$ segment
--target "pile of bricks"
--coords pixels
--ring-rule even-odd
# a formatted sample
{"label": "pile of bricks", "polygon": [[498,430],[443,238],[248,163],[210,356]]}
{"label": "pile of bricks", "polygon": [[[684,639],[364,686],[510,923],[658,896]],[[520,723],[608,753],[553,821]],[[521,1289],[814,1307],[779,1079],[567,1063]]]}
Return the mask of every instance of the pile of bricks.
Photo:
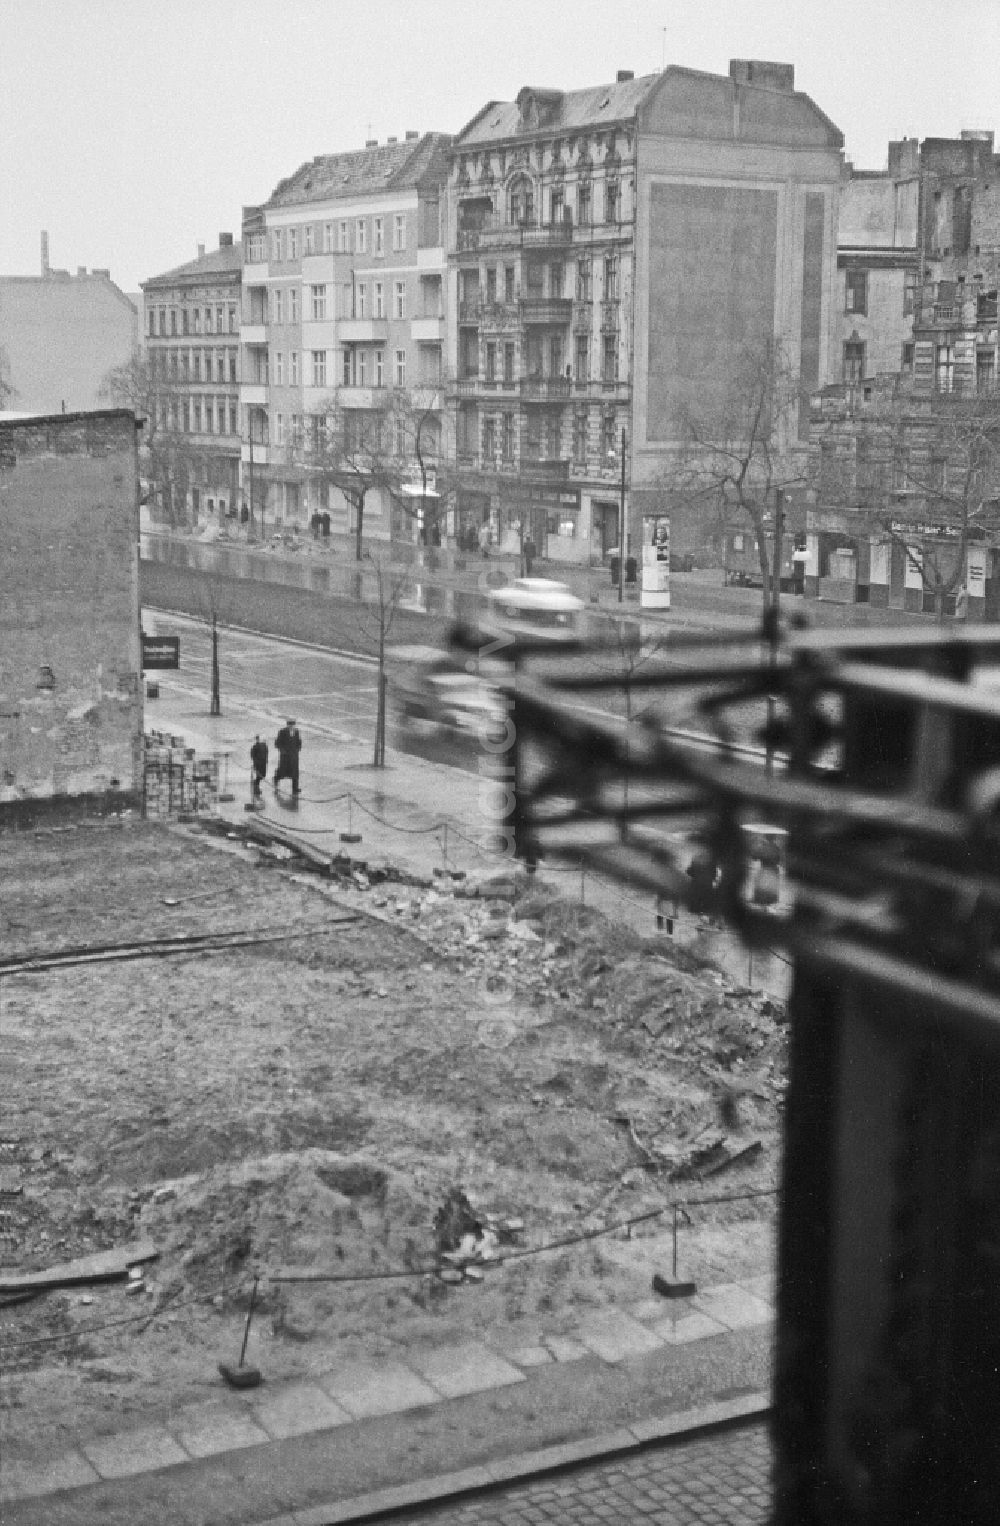
{"label": "pile of bricks", "polygon": [[217,757],[197,758],[194,749],[185,746],[183,738],[152,732],[143,737],[141,767],[144,813],[146,817],[162,817],[184,813],[211,811],[216,808],[219,792],[219,761]]}

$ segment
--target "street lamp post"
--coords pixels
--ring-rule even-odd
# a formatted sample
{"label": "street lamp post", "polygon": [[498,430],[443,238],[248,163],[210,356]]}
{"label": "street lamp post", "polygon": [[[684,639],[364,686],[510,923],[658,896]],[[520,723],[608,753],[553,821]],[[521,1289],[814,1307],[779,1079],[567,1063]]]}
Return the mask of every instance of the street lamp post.
{"label": "street lamp post", "polygon": [[618,578],[618,602],[623,602],[624,592],[625,561],[626,551],[626,517],[625,498],[626,490],[626,429],[623,425],[621,435],[621,472],[619,518],[619,555]]}

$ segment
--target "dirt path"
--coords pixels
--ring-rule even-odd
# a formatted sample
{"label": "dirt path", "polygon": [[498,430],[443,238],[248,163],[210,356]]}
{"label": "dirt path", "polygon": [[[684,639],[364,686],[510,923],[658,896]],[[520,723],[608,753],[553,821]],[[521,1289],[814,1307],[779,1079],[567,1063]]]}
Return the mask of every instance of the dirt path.
{"label": "dirt path", "polygon": [[[366,1353],[405,1351],[486,1331],[502,1345],[570,1329],[582,1306],[644,1296],[664,1223],[486,1267],[484,1281],[448,1287],[436,1274],[435,1217],[453,1187],[497,1230],[478,1242],[509,1253],[577,1235],[681,1199],[775,1185],[785,1045],[780,1011],[707,970],[674,966],[655,948],[587,911],[503,882],[476,898],[398,881],[323,881],[288,859],[226,836],[131,821],[3,838],[0,953],[5,961],[153,939],[257,932],[258,944],[0,974],[0,1265],[32,1270],[148,1236],[161,1252],[133,1295],[123,1283],[67,1290],[0,1310],[1,1427],[6,1446],[47,1451],[71,1437],[136,1423],[217,1388],[216,1361],[235,1358],[252,1273],[263,1275],[256,1341],[270,1377],[298,1374]],[[694,1210],[684,1244],[687,1273],[722,1281],[768,1268],[775,1201],[768,1197]],[[279,1284],[273,1274],[286,1267],[324,1269],[353,1281]],[[763,1148],[713,1178],[695,1174],[758,1139]]]}

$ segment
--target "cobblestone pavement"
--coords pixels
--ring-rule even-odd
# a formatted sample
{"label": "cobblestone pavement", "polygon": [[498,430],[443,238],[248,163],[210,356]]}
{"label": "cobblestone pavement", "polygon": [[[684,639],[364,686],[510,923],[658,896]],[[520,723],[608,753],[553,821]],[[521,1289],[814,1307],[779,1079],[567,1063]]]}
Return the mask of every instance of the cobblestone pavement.
{"label": "cobblestone pavement", "polygon": [[649,1450],[508,1488],[465,1502],[413,1512],[402,1518],[424,1526],[543,1526],[549,1522],[569,1523],[573,1526],[608,1526],[639,1521],[668,1526],[762,1526],[767,1521],[770,1502],[770,1446],[765,1424],[755,1424]]}

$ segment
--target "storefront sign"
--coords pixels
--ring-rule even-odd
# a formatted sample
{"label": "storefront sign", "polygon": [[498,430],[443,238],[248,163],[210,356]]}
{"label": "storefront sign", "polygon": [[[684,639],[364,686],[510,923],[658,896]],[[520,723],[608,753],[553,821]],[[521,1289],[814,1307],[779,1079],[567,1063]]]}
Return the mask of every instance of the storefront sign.
{"label": "storefront sign", "polygon": [[642,607],[670,608],[669,572],[670,568],[670,518],[664,515],[652,516],[643,516],[641,591],[640,603]]}
{"label": "storefront sign", "polygon": [[179,636],[148,636],[143,634],[141,639],[142,649],[142,666],[144,670],[155,669],[179,669]]}
{"label": "storefront sign", "polygon": [[982,547],[972,547],[967,550],[967,592],[970,597],[981,598],[985,597],[986,565],[986,549]]}

